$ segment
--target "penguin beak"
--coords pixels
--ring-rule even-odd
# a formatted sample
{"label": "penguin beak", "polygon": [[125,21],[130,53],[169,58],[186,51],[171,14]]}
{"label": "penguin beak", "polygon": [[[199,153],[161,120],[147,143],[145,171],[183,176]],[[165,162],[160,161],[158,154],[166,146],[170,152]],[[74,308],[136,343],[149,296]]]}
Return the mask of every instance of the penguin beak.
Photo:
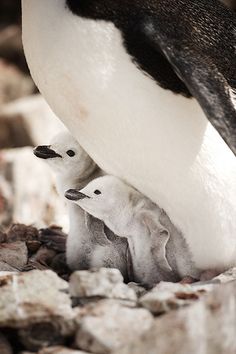
{"label": "penguin beak", "polygon": [[65,192],[65,197],[70,200],[75,201],[81,200],[86,198],[90,198],[90,197],[82,193],[75,189],[70,189]]}
{"label": "penguin beak", "polygon": [[59,157],[61,158],[63,157],[54,151],[55,150],[50,149],[50,146],[37,146],[33,151],[34,155],[38,157],[38,158],[47,159]]}

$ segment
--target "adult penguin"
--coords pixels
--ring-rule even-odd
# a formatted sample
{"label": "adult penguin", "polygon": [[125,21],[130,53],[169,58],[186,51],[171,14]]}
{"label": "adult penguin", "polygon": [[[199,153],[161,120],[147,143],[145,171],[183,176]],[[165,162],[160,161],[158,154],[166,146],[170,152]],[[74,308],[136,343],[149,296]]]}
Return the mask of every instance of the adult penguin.
{"label": "adult penguin", "polygon": [[52,0],[22,0],[23,16],[23,37],[25,52],[33,78],[52,109],[65,124],[100,167],[108,173],[121,177],[150,198],[165,210],[187,240],[195,262],[200,269],[212,269],[221,271],[236,264],[236,157],[236,117],[235,100],[236,78],[235,52],[236,42],[236,18],[234,13],[216,0]]}

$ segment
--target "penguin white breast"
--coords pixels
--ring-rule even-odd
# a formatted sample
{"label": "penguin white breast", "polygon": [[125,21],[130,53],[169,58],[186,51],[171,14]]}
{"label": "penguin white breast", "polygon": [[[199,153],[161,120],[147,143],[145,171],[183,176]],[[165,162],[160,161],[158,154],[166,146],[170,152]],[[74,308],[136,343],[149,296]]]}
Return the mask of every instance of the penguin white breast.
{"label": "penguin white breast", "polygon": [[120,177],[138,189],[167,211],[172,220],[181,231],[189,244],[196,264],[203,269],[215,267],[223,268],[236,264],[236,158],[206,119],[196,101],[184,98],[162,89],[149,77],[137,68],[123,46],[121,33],[112,23],[83,19],[74,15],[65,7],[64,0],[23,0],[23,36],[25,52],[33,78],[52,109],[67,126],[83,147],[99,166],[109,173]]}

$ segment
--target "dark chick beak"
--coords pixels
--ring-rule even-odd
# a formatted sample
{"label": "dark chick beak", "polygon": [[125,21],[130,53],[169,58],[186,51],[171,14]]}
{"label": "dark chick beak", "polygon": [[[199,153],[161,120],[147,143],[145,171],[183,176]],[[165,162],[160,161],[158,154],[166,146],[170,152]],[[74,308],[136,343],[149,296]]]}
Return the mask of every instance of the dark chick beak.
{"label": "dark chick beak", "polygon": [[50,149],[50,146],[37,146],[33,151],[34,155],[38,157],[38,158],[47,159],[59,157],[61,158],[63,157],[54,151],[55,150]]}
{"label": "dark chick beak", "polygon": [[82,193],[75,189],[70,189],[65,192],[65,197],[70,200],[75,201],[81,200],[86,198],[90,198],[88,196]]}

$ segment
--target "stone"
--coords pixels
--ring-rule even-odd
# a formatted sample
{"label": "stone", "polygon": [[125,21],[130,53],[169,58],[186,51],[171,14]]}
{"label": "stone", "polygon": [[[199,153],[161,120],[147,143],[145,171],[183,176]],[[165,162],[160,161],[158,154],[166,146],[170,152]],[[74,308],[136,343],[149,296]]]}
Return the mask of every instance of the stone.
{"label": "stone", "polygon": [[35,227],[31,226],[27,226],[23,224],[13,224],[8,231],[6,237],[5,236],[6,242],[10,243],[18,241],[23,241],[25,242],[27,247],[30,254],[35,253],[37,252],[41,245],[41,243],[39,240],[39,232]]}
{"label": "stone", "polygon": [[13,354],[13,351],[11,346],[9,342],[5,336],[1,333],[0,334],[0,353],[3,354]]}
{"label": "stone", "polygon": [[67,293],[68,289],[68,283],[61,279],[52,271],[41,271],[36,270],[26,273],[21,273],[4,276],[0,276],[0,327],[22,328],[41,323],[51,322],[60,329],[61,335],[67,335],[72,333],[74,329],[74,312],[71,306],[71,301]]}
{"label": "stone", "polygon": [[42,243],[43,244],[47,246],[47,248],[52,249],[58,252],[65,252],[66,248],[66,244],[67,236],[62,230],[62,228],[54,225],[49,228],[41,229],[39,233],[39,239]]}
{"label": "stone", "polygon": [[18,272],[19,270],[11,266],[4,262],[1,262],[0,260],[0,271],[2,275],[2,272]]}
{"label": "stone", "polygon": [[89,352],[100,354],[106,354],[111,353],[115,350],[125,345],[150,329],[150,328],[153,323],[153,317],[147,310],[136,308],[135,309],[123,306],[114,300],[102,300],[97,303],[85,306],[78,315],[77,320],[78,328],[75,341],[78,348],[82,349]]}
{"label": "stone", "polygon": [[[68,228],[68,218],[64,201],[58,195],[54,186],[54,181],[50,170],[46,164],[35,157],[31,148],[25,148],[13,149],[0,151],[0,168],[1,172],[0,181],[0,223],[5,229],[13,223],[19,223],[27,225],[32,224],[39,228],[52,224],[58,224],[63,227]],[[18,228],[16,235],[21,235],[23,231]],[[2,205],[1,202],[1,195],[2,197]]]}
{"label": "stone", "polygon": [[[43,266],[50,267],[51,264],[53,260],[56,255],[56,251],[49,249],[46,247],[42,246],[29,260],[29,265],[40,264]],[[41,269],[45,269],[43,268],[38,268]]]}
{"label": "stone", "polygon": [[8,226],[9,226],[12,221],[13,209],[14,208],[13,203],[13,189],[10,182],[11,176],[11,167],[9,162],[3,161],[2,157],[2,153],[0,151],[0,172],[1,170],[0,179],[0,222],[1,238],[1,242],[4,242],[4,237],[5,233],[1,232]]}
{"label": "stone", "polygon": [[140,298],[139,301],[140,305],[144,307],[150,311],[155,315],[157,315],[177,309],[180,307],[189,305],[197,300],[206,293],[206,289],[204,287],[200,287],[195,288],[190,285],[175,283],[161,282],[149,292]]}
{"label": "stone", "polygon": [[213,279],[213,281],[215,281],[219,283],[225,283],[233,281],[236,281],[236,267],[235,267],[233,268],[232,268],[221,274]]}
{"label": "stone", "polygon": [[40,145],[44,145],[50,143],[52,137],[65,128],[63,124],[56,116],[52,111],[42,96],[40,94],[31,96],[19,99],[11,103],[5,104],[2,108],[0,112],[0,122],[1,120],[1,115],[10,121],[17,115],[22,117],[22,123],[24,126],[26,131],[29,132],[31,141],[34,146]]}
{"label": "stone", "polygon": [[0,117],[0,149],[10,148],[14,148],[28,146],[33,146],[33,144],[32,140],[30,136],[30,132],[27,128],[27,127],[24,123],[24,119],[22,115],[18,114],[13,114],[9,119],[8,115],[1,114]]}
{"label": "stone", "polygon": [[38,230],[34,227],[30,225],[31,226],[27,226],[23,224],[12,224],[10,228],[7,233],[7,242],[25,241],[26,242],[37,240],[38,240],[39,236],[39,234]]}
{"label": "stone", "polygon": [[0,105],[17,99],[21,97],[27,96],[33,93],[35,88],[34,83],[33,85],[32,79],[22,74],[19,69],[15,66],[7,62],[0,58]]}
{"label": "stone", "polygon": [[147,293],[147,290],[143,287],[134,282],[130,282],[129,284],[128,282],[128,286],[135,291],[136,294],[138,298],[139,298]]}
{"label": "stone", "polygon": [[57,323],[54,324],[52,321],[48,322],[36,323],[26,328],[18,330],[18,336],[25,349],[32,351],[37,351],[43,348],[57,345],[64,344],[65,338],[61,334],[61,330]]}
{"label": "stone", "polygon": [[56,347],[46,348],[41,350],[38,354],[88,354],[90,353],[78,350],[71,349],[63,347],[58,346]]}
{"label": "stone", "polygon": [[[29,78],[28,70],[26,62],[24,55],[22,43],[22,37],[21,28],[19,24],[12,24],[12,22],[8,22],[10,24],[5,27],[1,26],[0,33],[0,57],[11,63],[14,63],[22,72],[26,73]],[[3,13],[7,13],[3,9]],[[0,19],[1,24],[2,26],[2,22]],[[17,0],[18,6],[19,4]],[[1,8],[0,11],[1,14]]]}
{"label": "stone", "polygon": [[[67,233],[69,228],[69,222],[67,213],[66,202],[59,197],[55,188],[54,177],[46,163],[35,157],[31,146],[43,145],[48,144],[53,136],[60,131],[66,128],[64,126],[51,110],[43,98],[39,94],[34,96],[20,99],[12,103],[6,104],[0,109],[0,148],[21,147],[17,149],[4,150],[0,151],[0,230],[4,230],[14,222],[26,224],[33,224],[40,228],[53,224],[60,225]],[[28,146],[24,148],[21,146]]]}
{"label": "stone", "polygon": [[156,319],[154,324],[150,330],[135,340],[124,348],[115,352],[115,354],[133,354],[154,353],[177,354],[236,354],[236,348],[236,282],[232,282],[217,287],[211,292],[194,303],[190,306],[169,313]]}
{"label": "stone", "polygon": [[89,271],[77,271],[72,274],[70,278],[69,287],[71,296],[74,297],[84,298],[85,297],[96,297],[125,300],[136,301],[137,297],[134,290],[129,287],[123,283],[123,278],[119,270],[115,269],[105,268],[101,268],[101,269]]}
{"label": "stone", "polygon": [[12,243],[1,243],[0,246],[0,262],[6,263],[9,266],[14,268],[18,270],[22,270],[25,266],[27,264],[28,258],[28,251],[25,242],[19,241]]}

